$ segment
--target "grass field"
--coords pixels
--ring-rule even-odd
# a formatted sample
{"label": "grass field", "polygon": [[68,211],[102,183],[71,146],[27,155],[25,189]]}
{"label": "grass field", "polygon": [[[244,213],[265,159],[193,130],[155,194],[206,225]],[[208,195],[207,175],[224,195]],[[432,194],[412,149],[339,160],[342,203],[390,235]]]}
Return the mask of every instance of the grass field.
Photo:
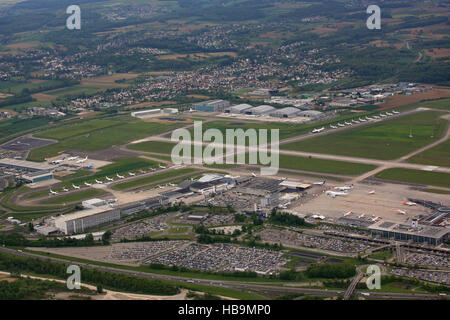
{"label": "grass field", "polygon": [[136,144],[128,145],[127,148],[131,150],[159,153],[164,154],[171,154],[173,147],[177,144],[175,143],[156,141],[146,141],[148,142],[144,142]]}
{"label": "grass field", "polygon": [[419,154],[407,160],[407,162],[431,165],[440,166],[450,167],[450,140],[446,140],[446,141],[438,145]]}
{"label": "grass field", "polygon": [[450,188],[450,174],[446,173],[425,171],[409,169],[399,168],[390,168],[379,173],[374,177],[385,180],[402,182],[409,183],[436,186]]}
{"label": "grass field", "polygon": [[134,140],[158,134],[177,128],[180,124],[164,124],[160,123],[146,122],[130,117],[115,117],[108,120],[92,120],[49,130],[38,134],[38,137],[52,137],[59,140],[58,143],[34,150],[30,154],[28,160],[41,161],[48,157],[54,156],[61,152],[68,150],[92,151],[104,149],[116,145],[121,145]]}
{"label": "grass field", "polygon": [[[440,118],[445,112],[428,111],[424,111],[398,118],[384,121],[362,127],[350,129],[336,133],[309,139],[280,146],[283,149],[350,156],[388,160],[396,159],[433,142],[442,137],[449,122]],[[413,138],[409,137],[412,128]]]}
{"label": "grass field", "polygon": [[96,197],[104,194],[106,193],[102,190],[95,189],[91,189],[89,190],[83,191],[64,196],[57,197],[46,200],[39,202],[42,204],[61,204],[74,202],[84,200],[86,199]]}
{"label": "grass field", "polygon": [[184,169],[165,172],[164,173],[156,174],[146,177],[129,181],[127,182],[117,184],[111,187],[114,190],[123,190],[144,185],[170,178],[175,178],[186,174],[193,173],[197,171],[196,169],[191,169],[187,168],[189,169]]}

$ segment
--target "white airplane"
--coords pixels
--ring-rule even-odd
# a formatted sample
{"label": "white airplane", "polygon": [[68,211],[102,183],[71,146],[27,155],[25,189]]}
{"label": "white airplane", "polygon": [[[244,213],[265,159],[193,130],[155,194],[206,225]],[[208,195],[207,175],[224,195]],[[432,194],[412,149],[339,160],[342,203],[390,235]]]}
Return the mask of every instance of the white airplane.
{"label": "white airplane", "polygon": [[85,182],[85,185],[89,187],[90,186],[92,186],[92,184]]}
{"label": "white airplane", "polygon": [[66,160],[70,161],[73,161],[79,158],[78,156],[72,156],[74,157],[70,157]]}
{"label": "white airplane", "polygon": [[385,114],[381,114],[381,112],[379,116],[383,118],[388,116]]}
{"label": "white airplane", "polygon": [[72,184],[72,187],[75,189],[80,189],[80,186],[75,186],[77,185]]}
{"label": "white airplane", "polygon": [[87,161],[88,159],[87,155],[84,159],[81,159],[76,162],[77,163],[83,163]]}
{"label": "white airplane", "polygon": [[316,185],[325,185],[326,184],[326,180],[325,180],[321,182],[316,182],[312,184]]}
{"label": "white airplane", "polygon": [[365,217],[365,214],[362,214],[357,217],[360,219],[361,219]]}
{"label": "white airplane", "polygon": [[366,116],[366,120],[375,120],[373,118]]}
{"label": "white airplane", "polygon": [[387,112],[386,111],[386,115],[391,116],[394,114]]}
{"label": "white airplane", "polygon": [[110,178],[107,176],[105,177],[107,181],[114,181],[114,179]]}
{"label": "white airplane", "polygon": [[371,195],[374,194],[375,194],[375,190],[371,190],[367,193]]}
{"label": "white airplane", "polygon": [[56,192],[51,189],[50,190],[50,194],[54,195],[58,195],[58,192]]}
{"label": "white airplane", "polygon": [[156,171],[158,169],[154,168],[150,168],[151,171]]}
{"label": "white airplane", "polygon": [[98,184],[103,184],[103,182],[96,179],[95,178],[95,182]]}
{"label": "white airplane", "polygon": [[70,190],[64,187],[62,190],[63,192],[67,192]]}
{"label": "white airplane", "polygon": [[321,127],[323,128],[315,129],[311,132],[313,133],[319,133],[325,130],[325,127]]}
{"label": "white airplane", "polygon": [[352,120],[352,122],[357,124],[361,122],[360,121],[354,120]]}
{"label": "white airplane", "polygon": [[285,177],[281,177],[280,180],[283,181],[287,180],[287,178]]}
{"label": "white airplane", "polygon": [[340,123],[338,123],[338,126],[341,127],[345,127],[345,125]]}
{"label": "white airplane", "polygon": [[62,163],[65,159],[66,158],[61,158],[63,159],[55,160],[51,161],[51,164],[56,165]]}
{"label": "white airplane", "polygon": [[351,186],[337,187],[334,188],[335,190],[344,191],[348,190],[353,189],[354,185],[352,184]]}
{"label": "white airplane", "polygon": [[330,128],[333,129],[337,129],[338,127],[331,125],[330,124]]}
{"label": "white airplane", "polygon": [[136,174],[131,172],[127,173],[131,176],[135,176]]}
{"label": "white airplane", "polygon": [[380,116],[373,116],[374,119],[380,119]]}
{"label": "white airplane", "polygon": [[160,165],[159,164],[159,168],[164,169],[166,169],[168,167]]}
{"label": "white airplane", "polygon": [[367,120],[359,118],[358,120],[361,122],[366,122]]}
{"label": "white airplane", "polygon": [[251,173],[253,177],[256,177],[256,174],[252,172],[253,173]]}
{"label": "white airplane", "polygon": [[165,187],[163,186],[159,185],[157,186],[159,189],[163,189]]}
{"label": "white airplane", "polygon": [[406,215],[406,211],[398,209],[397,212],[403,215]]}
{"label": "white airplane", "polygon": [[344,217],[349,216],[352,212],[353,211],[349,211],[347,212],[343,215]]}
{"label": "white airplane", "polygon": [[118,174],[116,174],[117,178],[122,179],[126,178],[125,177]]}
{"label": "white airplane", "polygon": [[370,220],[374,222],[375,222],[379,221],[380,217],[376,216],[378,217],[376,217],[372,219]]}
{"label": "white airplane", "polygon": [[328,195],[334,198],[337,196],[346,196],[349,194],[345,192],[338,192],[328,191],[327,190],[326,195]]}
{"label": "white airplane", "polygon": [[418,205],[417,204],[417,203],[409,201],[405,202],[403,202],[403,205],[414,206]]}
{"label": "white airplane", "polygon": [[345,122],[345,125],[350,126],[353,124],[350,122]]}
{"label": "white airplane", "polygon": [[142,170],[140,170],[140,173],[143,174],[148,173],[146,171]]}
{"label": "white airplane", "polygon": [[392,113],[395,114],[400,114],[400,112],[393,110]]}
{"label": "white airplane", "polygon": [[178,185],[171,183],[167,184],[172,187],[176,187]]}

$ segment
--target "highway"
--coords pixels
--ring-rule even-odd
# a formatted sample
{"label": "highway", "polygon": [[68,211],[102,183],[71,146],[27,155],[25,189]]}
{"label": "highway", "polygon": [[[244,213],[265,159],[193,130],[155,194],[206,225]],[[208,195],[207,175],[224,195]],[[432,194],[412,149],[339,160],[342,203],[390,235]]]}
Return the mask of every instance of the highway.
{"label": "highway", "polygon": [[[4,247],[0,247],[0,251],[7,253],[30,258],[36,258],[42,260],[51,261],[56,263],[69,264],[77,264],[83,268],[95,269],[100,271],[148,278],[161,280],[174,281],[189,284],[195,283],[200,285],[220,287],[249,292],[254,291],[267,291],[283,293],[296,293],[311,294],[323,296],[333,296],[345,294],[342,290],[315,289],[299,287],[295,287],[293,283],[259,282],[261,283],[220,280],[196,279],[174,276],[142,272],[103,266],[87,263],[79,263],[64,259],[44,256],[38,254],[34,254],[26,252],[22,252]],[[370,295],[375,298],[412,299],[438,299],[441,297],[436,294],[416,294],[371,292]],[[355,283],[352,292],[358,283],[354,280]]]}

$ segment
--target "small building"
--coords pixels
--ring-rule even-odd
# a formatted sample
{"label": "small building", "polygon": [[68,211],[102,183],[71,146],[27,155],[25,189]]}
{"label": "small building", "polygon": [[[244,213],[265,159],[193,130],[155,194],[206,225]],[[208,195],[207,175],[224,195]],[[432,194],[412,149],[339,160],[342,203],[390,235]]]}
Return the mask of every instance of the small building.
{"label": "small building", "polygon": [[201,221],[205,220],[208,216],[208,213],[206,212],[199,212],[195,213],[188,215],[187,219],[197,221]]}
{"label": "small building", "polygon": [[194,109],[198,111],[215,112],[224,112],[226,108],[230,106],[230,102],[223,100],[209,100],[207,101],[201,102],[193,104]]}
{"label": "small building", "polygon": [[287,107],[285,108],[279,109],[274,111],[270,113],[270,116],[274,117],[283,118],[287,118],[296,117],[300,112],[301,111],[297,108],[291,107]]}
{"label": "small building", "polygon": [[39,182],[53,179],[53,172],[52,172],[49,170],[44,170],[42,171],[30,172],[22,175],[21,178],[26,181],[30,183],[35,183]]}
{"label": "small building", "polygon": [[86,209],[91,209],[101,207],[107,205],[108,203],[107,201],[102,199],[94,198],[95,199],[91,199],[83,201],[82,202],[82,206]]}
{"label": "small building", "polygon": [[255,107],[247,110],[244,112],[248,115],[263,115],[268,114],[276,110],[277,109],[273,107],[268,105],[262,105],[257,107]]}

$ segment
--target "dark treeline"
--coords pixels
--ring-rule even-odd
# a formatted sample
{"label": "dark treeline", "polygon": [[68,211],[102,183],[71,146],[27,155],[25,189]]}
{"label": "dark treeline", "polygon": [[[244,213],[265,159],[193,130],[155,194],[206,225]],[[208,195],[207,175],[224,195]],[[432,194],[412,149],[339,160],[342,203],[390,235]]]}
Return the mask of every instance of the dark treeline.
{"label": "dark treeline", "polygon": [[311,224],[306,223],[304,219],[294,215],[287,213],[279,213],[274,210],[271,215],[269,219],[269,222],[275,224],[289,226],[295,226],[299,227],[304,226],[308,226]]}
{"label": "dark treeline", "polygon": [[[81,269],[81,281],[85,283],[89,283],[107,288],[145,294],[170,295],[176,295],[180,290],[175,286],[164,283],[158,280],[151,279],[112,273],[90,269]],[[18,274],[26,272],[34,273],[42,275],[51,275],[63,279],[67,279],[67,265],[36,259],[16,256],[4,253],[0,253],[0,270],[11,272]]]}

